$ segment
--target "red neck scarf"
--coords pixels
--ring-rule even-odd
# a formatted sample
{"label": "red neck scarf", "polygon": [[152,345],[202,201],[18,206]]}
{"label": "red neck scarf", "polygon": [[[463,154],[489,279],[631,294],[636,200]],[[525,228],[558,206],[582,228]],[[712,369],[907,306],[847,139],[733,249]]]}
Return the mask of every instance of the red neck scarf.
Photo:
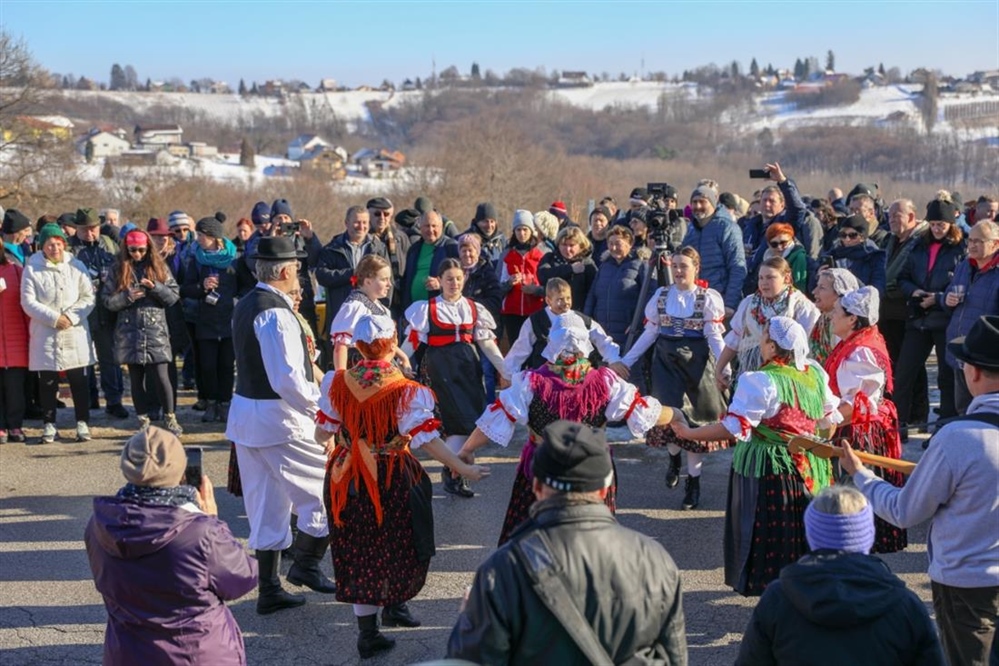
{"label": "red neck scarf", "polygon": [[825,369],[829,377],[830,387],[835,395],[840,395],[837,374],[838,369],[842,363],[853,350],[862,347],[869,348],[875,356],[880,367],[884,370],[886,378],[886,385],[885,389],[886,397],[893,392],[893,379],[890,360],[884,338],[875,326],[868,326],[852,333],[834,348],[825,363]]}

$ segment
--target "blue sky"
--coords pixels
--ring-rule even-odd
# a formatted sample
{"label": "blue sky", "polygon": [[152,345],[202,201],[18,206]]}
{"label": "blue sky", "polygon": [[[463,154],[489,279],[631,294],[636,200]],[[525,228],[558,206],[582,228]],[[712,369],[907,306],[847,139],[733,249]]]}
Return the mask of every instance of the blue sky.
{"label": "blue sky", "polygon": [[999,68],[999,0],[903,1],[819,1],[751,2],[702,0],[695,2],[378,2],[287,1],[281,2],[200,0],[193,2],[0,0],[0,24],[6,32],[25,40],[38,62],[50,71],[108,81],[112,63],[134,66],[141,80],[212,78],[230,83],[298,78],[314,85],[324,76],[350,86],[429,75],[434,61],[438,72],[452,64],[467,74],[473,61],[498,73],[517,67],[635,74],[644,71],[665,71],[671,75],[711,62],[726,66],[736,59],[745,71],[754,55],[760,64],[792,67],[796,58],[815,55],[824,65],[826,50],[833,49],[838,70],[856,73],[871,65],[897,66],[905,73],[922,65],[960,76],[976,70]]}

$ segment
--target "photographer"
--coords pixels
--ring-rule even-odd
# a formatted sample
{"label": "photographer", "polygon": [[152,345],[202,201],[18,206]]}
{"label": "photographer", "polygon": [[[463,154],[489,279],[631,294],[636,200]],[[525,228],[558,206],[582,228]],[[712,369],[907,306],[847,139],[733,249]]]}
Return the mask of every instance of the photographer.
{"label": "photographer", "polygon": [[232,342],[231,318],[239,286],[235,268],[236,252],[235,244],[225,237],[222,224],[214,217],[200,219],[196,225],[198,245],[192,262],[185,273],[185,279],[180,291],[182,297],[198,299],[198,317],[195,326],[195,334],[199,351],[198,364],[198,381],[208,401],[201,422],[226,421],[233,390],[235,357]]}
{"label": "photographer", "polygon": [[203,664],[241,666],[247,662],[240,628],[225,602],[238,599],[254,588],[258,566],[218,516],[212,482],[203,474],[198,489],[186,484],[187,454],[177,437],[157,427],[139,430],[125,445],[120,456],[120,467],[127,483],[113,496],[93,499],[94,513],[85,530],[85,543],[96,588],[103,597],[108,616],[105,635],[103,663],[107,666],[142,664]]}
{"label": "photographer", "polygon": [[133,400],[141,428],[148,426],[150,406],[146,400],[145,379],[151,377],[164,412],[164,426],[178,437],[183,431],[176,419],[174,398],[167,367],[173,357],[167,320],[166,309],[179,300],[179,286],[157,251],[153,251],[149,235],[145,231],[133,230],[126,234],[118,262],[112,269],[111,276],[102,289],[101,300],[108,309],[118,313],[114,334],[116,362],[128,364]]}

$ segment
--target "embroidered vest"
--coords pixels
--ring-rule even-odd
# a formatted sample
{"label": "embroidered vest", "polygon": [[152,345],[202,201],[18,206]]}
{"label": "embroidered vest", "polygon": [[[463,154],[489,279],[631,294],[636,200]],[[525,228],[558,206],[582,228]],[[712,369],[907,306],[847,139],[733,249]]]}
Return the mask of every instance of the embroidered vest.
{"label": "embroidered vest", "polygon": [[427,339],[427,345],[434,347],[439,347],[457,343],[473,344],[474,340],[473,334],[477,321],[478,314],[475,302],[467,298],[463,299],[468,303],[472,314],[470,322],[457,325],[449,324],[441,322],[438,316],[437,308],[438,298],[434,297],[429,302],[429,329]]}
{"label": "embroidered vest", "polygon": [[708,291],[702,287],[697,287],[696,292],[693,313],[688,317],[674,317],[667,314],[666,309],[669,290],[663,290],[658,298],[657,307],[659,315],[659,335],[671,338],[687,337],[692,338],[703,338],[704,318],[704,308]]}

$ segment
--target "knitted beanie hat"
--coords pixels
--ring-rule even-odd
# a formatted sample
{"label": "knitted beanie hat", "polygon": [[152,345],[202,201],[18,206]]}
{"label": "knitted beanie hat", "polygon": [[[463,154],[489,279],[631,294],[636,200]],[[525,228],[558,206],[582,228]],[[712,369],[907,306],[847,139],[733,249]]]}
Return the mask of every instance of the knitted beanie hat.
{"label": "knitted beanie hat", "polygon": [[154,487],[171,487],[179,485],[183,479],[187,463],[187,456],[179,439],[167,430],[154,426],[150,426],[141,430],[130,438],[123,448],[119,465],[126,480],[135,485]]}
{"label": "knitted beanie hat", "polygon": [[829,514],[816,509],[814,501],[806,509],[804,518],[807,541],[811,550],[829,549],[855,553],[868,554],[873,546],[875,538],[874,515],[870,504],[866,503],[860,511],[850,514]]}

